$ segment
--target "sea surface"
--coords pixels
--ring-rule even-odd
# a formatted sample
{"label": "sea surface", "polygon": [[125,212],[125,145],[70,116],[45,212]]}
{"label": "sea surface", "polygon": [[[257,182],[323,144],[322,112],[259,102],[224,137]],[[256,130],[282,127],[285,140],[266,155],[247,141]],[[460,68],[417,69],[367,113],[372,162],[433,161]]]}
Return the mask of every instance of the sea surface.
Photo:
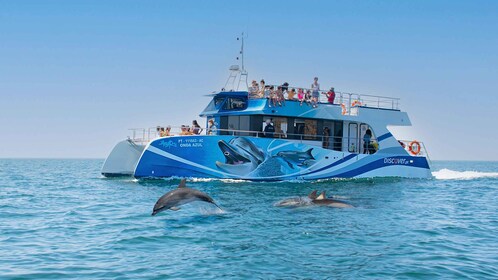
{"label": "sea surface", "polygon": [[[433,179],[392,179],[330,180],[311,182],[258,183],[243,181],[190,179],[186,185],[208,193],[224,210],[220,211],[209,204],[197,203],[186,205],[179,211],[167,211],[151,217],[152,207],[158,198],[178,185],[180,179],[138,181],[130,178],[106,179],[99,172],[104,160],[0,159],[0,279],[7,279],[327,279],[498,279],[498,162],[433,162]],[[356,208],[340,209],[327,207],[281,208],[274,206],[276,202],[289,197],[306,195],[316,189],[350,203]]]}

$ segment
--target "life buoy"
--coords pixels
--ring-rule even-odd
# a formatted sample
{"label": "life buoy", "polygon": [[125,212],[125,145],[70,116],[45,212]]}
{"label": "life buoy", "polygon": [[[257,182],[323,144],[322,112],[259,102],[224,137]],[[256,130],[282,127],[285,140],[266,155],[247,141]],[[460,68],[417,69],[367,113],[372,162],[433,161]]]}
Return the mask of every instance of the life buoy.
{"label": "life buoy", "polygon": [[408,147],[409,152],[413,155],[417,155],[419,154],[421,150],[421,146],[419,142],[415,140],[411,142]]}
{"label": "life buoy", "polygon": [[355,100],[353,101],[351,106],[353,107],[358,106],[362,106],[362,104],[359,100]]}
{"label": "life buoy", "polygon": [[347,113],[346,106],[342,103],[341,102],[342,114],[342,115],[346,115]]}

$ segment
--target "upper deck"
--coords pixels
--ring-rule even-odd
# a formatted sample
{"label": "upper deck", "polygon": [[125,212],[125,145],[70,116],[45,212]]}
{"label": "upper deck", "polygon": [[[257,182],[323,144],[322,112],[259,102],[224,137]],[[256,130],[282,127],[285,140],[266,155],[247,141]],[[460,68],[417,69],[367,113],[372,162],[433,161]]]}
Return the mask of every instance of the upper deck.
{"label": "upper deck", "polygon": [[[400,125],[402,126],[411,125],[407,114],[399,109],[401,99],[390,97],[373,95],[342,92],[335,91],[335,98],[333,103],[328,102],[326,95],[327,91],[320,91],[318,103],[316,107],[311,106],[311,103],[297,99],[297,93],[293,99],[289,99],[289,95],[285,94],[281,104],[274,104],[272,100],[265,97],[256,97],[247,91],[222,91],[211,95],[213,99],[199,116],[212,118],[217,116],[254,115],[276,116],[302,118],[324,119],[329,120],[351,120],[367,122],[374,122],[381,125]],[[306,88],[289,87],[287,91],[301,89],[310,90]]]}

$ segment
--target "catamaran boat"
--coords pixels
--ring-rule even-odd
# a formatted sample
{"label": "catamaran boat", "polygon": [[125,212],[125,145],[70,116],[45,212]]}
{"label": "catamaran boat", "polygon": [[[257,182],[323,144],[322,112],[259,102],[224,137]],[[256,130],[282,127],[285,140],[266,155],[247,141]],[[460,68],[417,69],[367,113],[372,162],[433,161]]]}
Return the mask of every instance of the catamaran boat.
{"label": "catamaran boat", "polygon": [[[285,100],[285,104],[275,106],[266,98],[250,98],[247,87],[247,74],[243,66],[235,65],[230,68],[231,72],[224,89],[211,95],[211,100],[200,116],[206,118],[206,129],[210,120],[217,126],[205,135],[190,135],[158,136],[155,129],[133,130],[133,135],[117,144],[106,159],[101,172],[105,177],[120,176],[133,176],[137,178],[187,177],[252,180],[257,181],[309,180],[335,178],[360,178],[385,177],[432,178],[429,158],[423,142],[396,139],[388,128],[398,126],[410,126],[411,122],[406,112],[400,111],[398,98],[340,92],[336,92],[335,103],[321,100],[316,107],[294,100]],[[267,125],[273,126],[272,132],[264,132]],[[239,89],[241,84],[246,87],[243,91]]]}

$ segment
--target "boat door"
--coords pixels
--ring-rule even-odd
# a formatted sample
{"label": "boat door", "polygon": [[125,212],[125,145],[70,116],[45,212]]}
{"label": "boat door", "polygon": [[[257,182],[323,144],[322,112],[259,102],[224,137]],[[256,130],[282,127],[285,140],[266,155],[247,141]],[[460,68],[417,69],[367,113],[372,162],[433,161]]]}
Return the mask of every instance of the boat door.
{"label": "boat door", "polygon": [[356,123],[349,123],[348,128],[348,151],[352,153],[358,153],[359,140],[358,135],[358,124]]}

